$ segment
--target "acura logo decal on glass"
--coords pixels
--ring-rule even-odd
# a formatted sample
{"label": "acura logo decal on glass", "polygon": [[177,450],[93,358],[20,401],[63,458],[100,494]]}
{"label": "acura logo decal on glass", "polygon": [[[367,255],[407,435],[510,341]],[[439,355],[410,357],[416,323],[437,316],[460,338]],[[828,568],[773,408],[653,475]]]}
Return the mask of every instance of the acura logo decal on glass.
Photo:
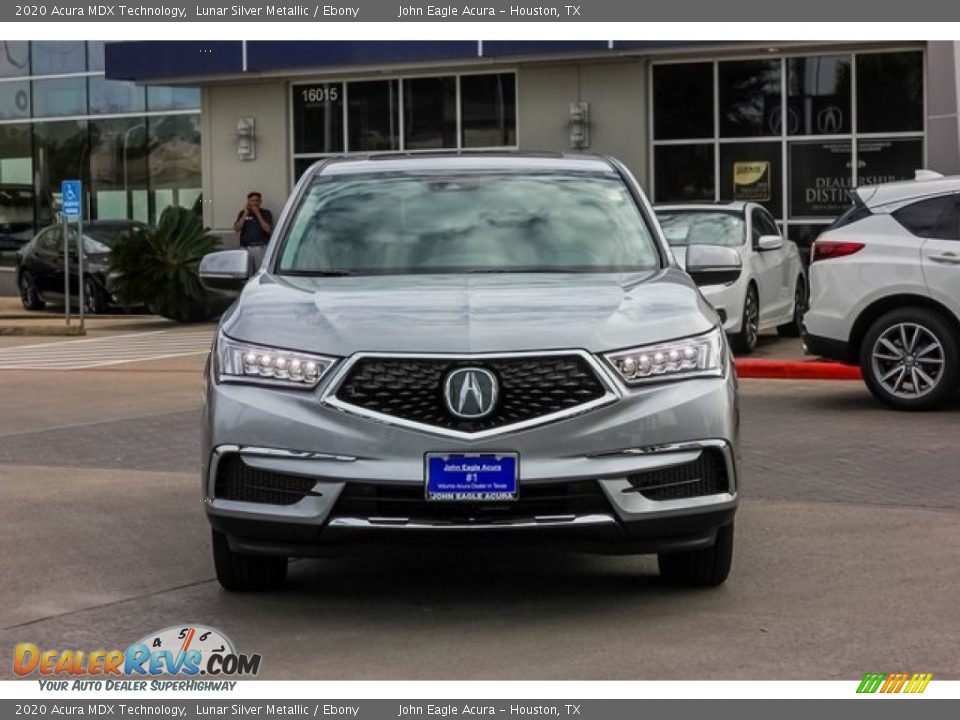
{"label": "acura logo decal on glass", "polygon": [[493,373],[482,368],[469,367],[453,370],[447,376],[444,389],[444,398],[448,411],[456,417],[467,419],[478,419],[490,414],[495,407],[498,395],[498,382]]}

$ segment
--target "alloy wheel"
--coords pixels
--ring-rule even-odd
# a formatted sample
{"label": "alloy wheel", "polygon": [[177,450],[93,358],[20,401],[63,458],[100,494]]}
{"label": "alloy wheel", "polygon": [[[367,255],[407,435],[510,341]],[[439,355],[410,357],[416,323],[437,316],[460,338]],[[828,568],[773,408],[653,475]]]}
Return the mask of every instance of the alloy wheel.
{"label": "alloy wheel", "polygon": [[759,309],[756,297],[754,291],[748,291],[745,303],[744,314],[744,327],[743,331],[747,346],[753,348],[757,343],[759,332]]}
{"label": "alloy wheel", "polygon": [[939,383],[944,368],[945,354],[942,342],[931,330],[917,323],[903,322],[892,325],[880,334],[871,351],[872,368],[876,379],[886,391],[899,398],[910,399],[923,397],[935,389]]}

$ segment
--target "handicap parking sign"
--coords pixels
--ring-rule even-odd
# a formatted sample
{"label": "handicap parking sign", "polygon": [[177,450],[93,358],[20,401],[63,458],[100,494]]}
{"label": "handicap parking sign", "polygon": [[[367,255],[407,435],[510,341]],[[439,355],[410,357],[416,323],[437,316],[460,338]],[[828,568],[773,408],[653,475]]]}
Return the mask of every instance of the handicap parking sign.
{"label": "handicap parking sign", "polygon": [[68,219],[73,220],[79,219],[81,215],[82,182],[78,180],[64,180],[61,185],[62,203],[62,212]]}

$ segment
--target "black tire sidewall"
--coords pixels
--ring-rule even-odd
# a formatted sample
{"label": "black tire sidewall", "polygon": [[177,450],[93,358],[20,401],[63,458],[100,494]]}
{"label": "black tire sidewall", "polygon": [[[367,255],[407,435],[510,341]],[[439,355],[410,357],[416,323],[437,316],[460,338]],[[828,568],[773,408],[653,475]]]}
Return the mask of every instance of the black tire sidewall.
{"label": "black tire sidewall", "polygon": [[[759,335],[759,316],[760,312],[759,301],[759,295],[754,285],[750,283],[745,296],[741,322],[741,330],[737,333],[731,336],[731,344],[736,352],[743,354],[750,354],[756,347]],[[753,296],[757,314],[757,330],[752,344],[749,343],[749,338],[747,316],[747,310],[751,293]]]}
{"label": "black tire sidewall", "polygon": [[[31,273],[27,270],[23,271],[18,279],[18,284],[20,291],[21,301],[25,309],[32,310],[42,309],[44,303],[40,297]],[[29,287],[29,291],[25,291],[25,286]]]}
{"label": "black tire sidewall", "polygon": [[[941,406],[954,396],[960,383],[960,338],[955,328],[938,312],[925,308],[900,308],[884,314],[873,323],[864,336],[860,351],[860,367],[866,385],[876,398],[893,407],[905,410],[926,410]],[[933,391],[920,398],[910,399],[897,397],[887,391],[873,374],[872,353],[874,345],[881,334],[891,326],[905,322],[914,323],[922,326],[937,337],[944,349],[945,364],[939,384]]]}

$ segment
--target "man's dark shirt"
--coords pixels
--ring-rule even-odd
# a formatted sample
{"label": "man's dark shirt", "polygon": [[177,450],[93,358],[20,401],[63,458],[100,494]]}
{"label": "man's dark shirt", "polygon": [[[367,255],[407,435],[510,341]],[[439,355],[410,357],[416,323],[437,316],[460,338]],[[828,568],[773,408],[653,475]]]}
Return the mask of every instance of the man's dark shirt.
{"label": "man's dark shirt", "polygon": [[[244,220],[239,235],[240,246],[262,245],[267,244],[270,238],[270,233],[264,232],[255,215],[250,212]],[[272,227],[273,223],[272,215],[269,210],[260,208],[260,212],[264,220]],[[238,221],[245,214],[242,210],[238,215]]]}

